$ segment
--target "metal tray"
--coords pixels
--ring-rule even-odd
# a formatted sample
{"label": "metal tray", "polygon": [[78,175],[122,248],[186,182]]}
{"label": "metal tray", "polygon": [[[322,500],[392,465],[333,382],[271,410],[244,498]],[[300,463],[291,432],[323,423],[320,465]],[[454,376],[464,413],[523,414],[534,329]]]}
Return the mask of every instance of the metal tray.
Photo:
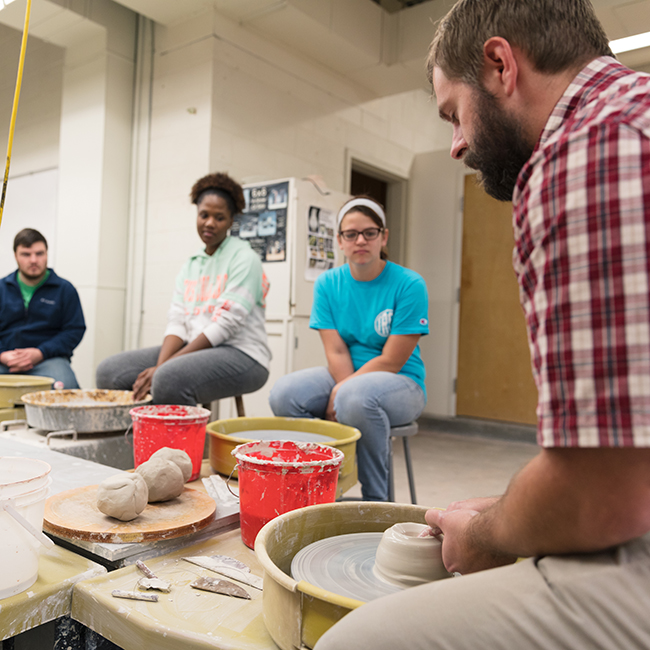
{"label": "metal tray", "polygon": [[132,408],[150,403],[152,398],[149,394],[144,400],[134,402],[132,391],[67,389],[63,390],[41,391],[23,396],[28,426],[49,431],[71,430],[80,433],[91,433],[126,430],[131,424],[129,412]]}

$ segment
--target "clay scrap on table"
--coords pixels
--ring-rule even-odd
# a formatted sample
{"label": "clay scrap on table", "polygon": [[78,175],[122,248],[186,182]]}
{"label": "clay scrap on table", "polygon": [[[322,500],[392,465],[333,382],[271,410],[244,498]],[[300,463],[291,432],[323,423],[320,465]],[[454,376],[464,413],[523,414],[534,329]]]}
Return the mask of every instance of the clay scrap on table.
{"label": "clay scrap on table", "polygon": [[199,577],[190,584],[191,587],[197,589],[245,599],[251,599],[250,595],[245,589],[234,583],[226,580],[209,577]]}
{"label": "clay scrap on table", "polygon": [[97,507],[102,513],[123,521],[129,521],[137,517],[147,505],[149,494],[147,483],[140,474],[123,472],[105,479],[97,488]]}
{"label": "clay scrap on table", "polygon": [[148,601],[153,602],[158,602],[159,598],[158,594],[149,594],[138,592],[131,591],[127,591],[115,589],[111,593],[112,596],[118,598],[122,598],[134,600]]}
{"label": "clay scrap on table", "polygon": [[163,580],[156,576],[146,564],[139,559],[136,563],[137,568],[147,577],[141,578],[138,582],[138,589],[152,589],[167,593],[171,592],[171,582],[167,580]]}

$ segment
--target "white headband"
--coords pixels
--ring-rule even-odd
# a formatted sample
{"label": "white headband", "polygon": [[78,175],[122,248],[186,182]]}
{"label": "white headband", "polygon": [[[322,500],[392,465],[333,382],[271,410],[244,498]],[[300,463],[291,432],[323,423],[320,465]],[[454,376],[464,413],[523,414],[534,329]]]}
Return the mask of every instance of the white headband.
{"label": "white headband", "polygon": [[363,206],[368,208],[375,212],[380,218],[385,229],[386,225],[386,219],[384,211],[378,203],[372,200],[363,198],[355,198],[345,203],[338,213],[337,222],[337,228],[339,228],[343,217],[355,207],[359,206]]}

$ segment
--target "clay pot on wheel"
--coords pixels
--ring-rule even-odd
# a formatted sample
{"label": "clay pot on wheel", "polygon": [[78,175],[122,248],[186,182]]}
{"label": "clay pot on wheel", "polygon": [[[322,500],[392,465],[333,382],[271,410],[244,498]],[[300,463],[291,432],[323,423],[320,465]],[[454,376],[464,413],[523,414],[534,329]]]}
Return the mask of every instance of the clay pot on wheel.
{"label": "clay pot on wheel", "polygon": [[379,578],[401,587],[410,587],[440,579],[450,577],[443,564],[441,556],[441,542],[433,536],[419,537],[420,533],[427,529],[427,525],[409,522],[396,524],[384,531],[383,535],[377,550],[374,571]]}

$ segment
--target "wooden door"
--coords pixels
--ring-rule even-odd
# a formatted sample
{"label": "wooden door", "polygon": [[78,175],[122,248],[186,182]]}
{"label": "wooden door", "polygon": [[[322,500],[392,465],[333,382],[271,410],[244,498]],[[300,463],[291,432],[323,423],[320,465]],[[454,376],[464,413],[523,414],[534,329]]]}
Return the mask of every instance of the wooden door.
{"label": "wooden door", "polygon": [[512,230],[512,205],[494,200],[477,185],[474,174],[465,178],[459,330],[459,342],[457,384],[457,415],[530,424],[536,423],[537,391],[533,380],[523,312],[519,303],[518,286],[512,266],[513,235]]}

